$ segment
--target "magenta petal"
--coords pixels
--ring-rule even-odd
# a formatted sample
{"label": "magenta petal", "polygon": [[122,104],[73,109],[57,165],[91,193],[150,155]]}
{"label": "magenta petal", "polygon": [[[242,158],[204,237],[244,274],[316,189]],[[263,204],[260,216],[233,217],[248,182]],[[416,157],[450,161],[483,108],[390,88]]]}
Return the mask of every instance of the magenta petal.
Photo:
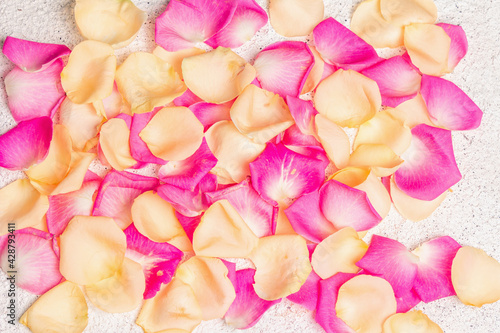
{"label": "magenta petal", "polygon": [[463,58],[466,54],[468,50],[468,43],[467,38],[465,32],[462,27],[455,25],[443,23],[438,23],[437,25],[444,29],[447,35],[451,38],[451,42],[449,54],[448,59],[448,68],[450,71],[454,69]]}
{"label": "magenta petal", "polygon": [[6,57],[23,70],[29,72],[35,72],[44,69],[57,59],[63,56],[71,53],[71,50],[65,45],[41,43],[20,39],[9,36],[5,39],[2,51]]}
{"label": "magenta petal", "polygon": [[412,141],[410,146],[406,152],[402,155],[404,162],[399,169],[395,172],[394,177],[396,184],[400,189],[410,196],[417,199],[430,201],[435,199],[455,184],[461,179],[461,175],[456,163],[453,151],[452,140],[450,131],[422,124],[412,128]]}
{"label": "magenta petal", "polygon": [[314,107],[312,101],[307,101],[291,96],[286,96],[286,102],[297,127],[299,128],[302,133],[307,134],[312,134],[314,126],[314,117],[319,113]]}
{"label": "magenta petal", "polygon": [[402,294],[403,295],[396,296],[397,306],[397,313],[405,313],[409,311],[415,307],[415,306],[421,302],[420,298],[416,292],[412,289],[411,289]]}
{"label": "magenta petal", "polygon": [[320,199],[319,191],[315,191],[305,195],[303,195],[295,201],[284,211],[291,224],[294,231],[308,240],[314,242],[318,243],[335,232],[336,230],[332,223],[325,218],[321,211],[319,203]]}
{"label": "magenta petal", "polygon": [[176,106],[180,106],[189,107],[195,103],[204,102],[202,99],[197,96],[191,91],[188,88],[182,95],[178,97],[173,100],[173,104]]}
{"label": "magenta petal", "polygon": [[362,259],[355,264],[366,271],[366,273],[384,278],[390,283],[397,297],[407,294],[412,288],[417,272],[417,264],[418,258],[414,255],[410,253],[404,245],[395,240],[377,235],[373,235],[368,249]]}
{"label": "magenta petal", "polygon": [[328,18],[317,25],[313,31],[313,36],[316,48],[326,62],[337,66],[356,70],[360,70],[376,63],[381,60],[378,56],[374,48],[350,30],[334,19]]}
{"label": "magenta petal", "polygon": [[252,38],[255,33],[267,23],[268,17],[265,11],[253,0],[236,0],[237,7],[231,20],[225,27],[205,42],[211,47],[216,48],[219,46],[230,48],[236,48],[241,46]]}
{"label": "magenta petal", "polygon": [[153,155],[149,149],[146,143],[140,138],[139,134],[146,126],[156,113],[155,110],[147,113],[135,114],[133,115],[131,124],[130,129],[130,149],[131,155],[135,160],[146,163],[164,164],[168,161],[166,161]]}
{"label": "magenta petal", "polygon": [[288,95],[298,97],[301,93],[304,84],[314,64],[314,57],[306,43],[295,41],[276,42],[263,50],[255,57],[254,66],[257,73],[257,77],[263,89],[273,92],[280,95],[284,98]]}
{"label": "magenta petal", "polygon": [[273,220],[278,217],[274,213],[274,207],[259,196],[259,195],[251,185],[248,178],[241,183],[213,192],[208,192],[206,195],[210,205],[217,201],[225,199],[228,200],[249,227],[258,238],[272,235],[274,233],[273,226],[277,223]]}
{"label": "magenta petal", "polygon": [[246,329],[255,325],[266,311],[273,305],[278,303],[282,300],[269,301],[263,300],[256,294],[253,287],[254,281],[255,269],[248,268],[243,270],[236,271],[235,281],[232,281],[236,292],[236,297],[224,317],[227,324],[237,329]]}
{"label": "magenta petal", "polygon": [[456,294],[453,287],[451,279],[451,268],[454,257],[461,246],[455,240],[448,236],[445,236],[434,239],[423,244],[414,253],[419,256],[420,260],[414,285],[414,290],[419,296],[421,300],[427,303],[444,297],[451,296]]}
{"label": "magenta petal", "polygon": [[323,185],[320,190],[320,207],[323,214],[337,229],[348,227],[352,227],[357,231],[365,231],[377,225],[382,219],[371,204],[365,192],[353,188],[334,180],[330,180]]}
{"label": "magenta petal", "polygon": [[289,205],[294,199],[318,189],[325,179],[325,170],[328,163],[324,161],[302,155],[295,152],[287,148],[282,144],[277,145],[269,143],[261,155],[254,161],[250,163],[250,169],[252,180],[252,184],[259,194],[267,201],[271,202],[275,201],[281,204]]}
{"label": "magenta petal", "polygon": [[8,104],[14,119],[18,122],[44,116],[51,117],[54,109],[64,97],[65,93],[61,85],[61,79],[60,75],[63,68],[63,63],[61,59],[58,59],[45,69],[39,72],[33,73],[26,72],[16,67],[5,76],[5,86],[8,98]]}
{"label": "magenta petal", "polygon": [[403,102],[416,96],[420,88],[421,76],[402,56],[396,56],[382,61],[362,71],[361,73],[366,76],[377,82],[379,88],[382,96],[382,104],[391,107],[396,107]]}
{"label": "magenta petal", "polygon": [[230,115],[230,111],[233,101],[221,104],[215,104],[203,102],[192,104],[189,108],[197,118],[204,126],[204,131],[207,131],[209,127],[219,121],[226,120],[231,120]]}
{"label": "magenta petal", "polygon": [[173,0],[168,3],[166,11],[156,19],[155,32],[155,39],[156,43],[168,51],[172,52],[192,47],[198,42],[202,42],[211,37],[228,25],[236,9],[237,1],[191,0]]}
{"label": "magenta petal", "polygon": [[161,284],[166,284],[170,282],[183,255],[182,251],[167,243],[158,243],[152,241],[138,232],[132,223],[124,232],[127,240],[127,247],[126,256],[142,265],[144,274],[146,279],[146,287],[143,295],[144,299],[148,299],[154,297],[161,287]]}
{"label": "magenta petal", "polygon": [[[18,286],[36,295],[41,295],[59,283],[63,278],[59,270],[59,256],[54,252],[53,245],[53,237],[48,233],[32,228],[20,229],[14,233],[15,238],[9,238],[15,240],[15,243],[11,243],[7,240],[3,248],[0,248],[0,263],[1,267],[4,272],[17,271],[15,281]],[[8,254],[15,248],[15,259],[12,267]],[[3,236],[8,239],[8,235]]]}
{"label": "magenta petal", "polygon": [[301,287],[299,291],[286,297],[288,299],[297,304],[298,304],[311,311],[314,311],[316,308],[318,299],[319,291],[319,283],[322,279],[312,270],[305,282]]}
{"label": "magenta petal", "polygon": [[432,122],[438,126],[451,130],[469,130],[477,128],[480,125],[483,113],[475,103],[457,86],[453,83],[444,79],[436,77],[424,75],[422,79],[421,94],[426,103],[429,115]]}
{"label": "magenta petal", "polygon": [[303,146],[307,147],[312,146],[320,146],[320,143],[316,140],[314,136],[305,134],[300,130],[298,126],[294,124],[283,132],[280,142],[287,146]]}
{"label": "magenta petal", "polygon": [[173,161],[169,162],[160,168],[159,173],[159,177],[162,182],[187,190],[193,191],[203,177],[205,177],[212,168],[217,164],[217,160],[210,150],[204,137],[202,143],[193,155],[186,159],[181,161]]}
{"label": "magenta petal", "polygon": [[340,287],[357,274],[338,273],[333,276],[325,280],[319,281],[319,295],[315,318],[315,319],[323,328],[328,333],[354,333],[356,332],[352,329],[339,318],[337,317],[335,308]]}
{"label": "magenta petal", "polygon": [[0,167],[6,168],[12,170],[22,170],[40,162],[47,156],[52,138],[52,120],[48,117],[41,117],[30,120],[20,122],[17,126],[0,136]]}
{"label": "magenta petal", "polygon": [[193,234],[195,230],[199,224],[201,220],[203,213],[201,215],[190,217],[183,215],[176,211],[175,214],[181,225],[186,233],[186,234],[191,242],[193,241]]}

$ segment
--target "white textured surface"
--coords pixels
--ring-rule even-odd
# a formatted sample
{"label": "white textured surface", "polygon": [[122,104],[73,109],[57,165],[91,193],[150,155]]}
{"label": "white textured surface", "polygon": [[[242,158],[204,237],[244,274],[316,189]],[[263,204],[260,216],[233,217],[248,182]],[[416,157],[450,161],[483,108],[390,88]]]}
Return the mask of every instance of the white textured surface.
{"label": "white textured surface", "polygon": [[[463,89],[484,111],[483,123],[479,129],[469,132],[455,132],[453,136],[456,157],[463,179],[433,215],[420,223],[407,222],[393,210],[374,232],[381,235],[395,238],[412,249],[430,238],[448,234],[462,244],[479,247],[500,261],[500,169],[500,97],[498,84],[500,76],[500,0],[435,0],[439,13],[439,22],[443,22],[462,25],[469,39],[469,53],[452,75],[447,77]],[[76,28],[72,14],[75,0],[0,0],[0,39],[2,43],[7,35],[43,42],[62,43],[72,48],[82,40]],[[500,302],[480,308],[466,307],[455,296],[418,306],[447,333],[492,333],[500,331]],[[322,328],[313,321],[313,314],[290,302],[285,301],[270,309],[250,332],[322,332]],[[89,324],[85,332],[143,332],[134,322],[138,310],[123,314],[107,314],[89,305]],[[117,51],[121,62],[130,51],[152,51],[154,47],[154,19],[166,8],[166,1],[144,0],[134,0],[138,7],[148,12],[150,18],[141,30],[137,39],[128,48]],[[0,59],[0,134],[6,131],[15,124],[7,108],[3,78],[14,66],[2,55]],[[252,41],[236,51],[249,60],[268,44],[283,39],[266,26]],[[342,23],[348,26],[350,16],[358,0],[326,0],[326,16],[332,16]],[[29,332],[20,323],[13,327],[6,323],[7,283],[3,271],[0,275],[0,332]],[[17,288],[17,314],[18,318],[33,303],[36,297]],[[203,323],[195,332],[234,332],[220,320]],[[0,169],[0,188],[20,177],[22,173]],[[258,0],[259,4],[266,7],[268,0]]]}

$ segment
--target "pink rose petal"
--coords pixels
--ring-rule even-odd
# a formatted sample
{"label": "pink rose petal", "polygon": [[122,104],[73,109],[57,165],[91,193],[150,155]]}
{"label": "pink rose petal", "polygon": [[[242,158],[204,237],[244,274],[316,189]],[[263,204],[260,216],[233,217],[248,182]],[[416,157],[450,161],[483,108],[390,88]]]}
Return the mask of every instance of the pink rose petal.
{"label": "pink rose petal", "polygon": [[191,90],[187,89],[182,95],[178,97],[173,100],[173,104],[176,106],[180,106],[189,107],[195,103],[204,102],[203,100],[194,94]]}
{"label": "pink rose petal", "polygon": [[319,291],[319,283],[322,279],[312,270],[306,281],[302,286],[299,291],[286,297],[288,299],[297,304],[298,304],[311,311],[314,311],[316,308],[318,299]]}
{"label": "pink rose petal", "polygon": [[319,113],[314,107],[312,101],[307,101],[291,96],[286,96],[286,102],[289,108],[291,114],[294,120],[296,125],[303,134],[307,134],[312,135],[314,132],[314,117]]}
{"label": "pink rose petal", "polygon": [[155,42],[166,50],[171,52],[189,48],[194,46],[198,42],[202,42],[213,36],[229,24],[236,9],[237,1],[190,0],[173,0],[168,3],[165,12],[156,18],[155,35]]}
{"label": "pink rose petal", "polygon": [[203,102],[192,104],[189,108],[197,118],[204,126],[204,131],[207,131],[209,127],[217,122],[224,120],[231,120],[230,115],[230,110],[233,102],[229,102],[221,104],[215,104]]}
{"label": "pink rose petal", "polygon": [[124,230],[127,240],[127,250],[125,256],[141,264],[146,280],[146,288],[143,295],[144,299],[153,298],[160,289],[162,284],[168,284],[171,280],[179,263],[183,257],[183,253],[175,247],[167,243],[159,243],[151,241],[146,237],[139,233],[132,223],[128,228]]}
{"label": "pink rose petal", "polygon": [[347,69],[360,70],[376,63],[381,60],[378,56],[374,48],[347,28],[333,18],[328,18],[317,25],[313,31],[313,36],[316,48],[326,62],[333,65]]}
{"label": "pink rose petal", "polygon": [[377,82],[382,98],[382,104],[391,107],[395,107],[407,100],[411,99],[416,96],[420,88],[421,76],[402,56],[396,56],[382,61],[369,68],[363,70],[361,73]]}
{"label": "pink rose petal", "polygon": [[314,136],[305,134],[301,131],[297,125],[293,125],[287,129],[282,135],[280,142],[287,146],[306,146],[304,147],[313,146],[320,146],[320,143],[316,140]]}
{"label": "pink rose petal", "polygon": [[133,115],[131,124],[130,129],[130,151],[131,155],[135,160],[146,163],[165,164],[167,161],[153,155],[145,142],[141,138],[139,134],[146,126],[156,113],[156,111],[152,111],[148,113],[137,113]]}
{"label": "pink rose petal", "polygon": [[186,234],[191,242],[193,241],[193,234],[200,222],[203,214],[191,217],[183,215],[176,211],[175,214],[181,225],[186,233]]}
{"label": "pink rose petal", "polygon": [[397,313],[405,313],[409,311],[415,307],[415,306],[421,302],[421,300],[417,293],[412,289],[399,296],[396,296],[397,306]]}
{"label": "pink rose petal", "polygon": [[407,151],[401,156],[404,162],[394,175],[394,180],[399,188],[408,195],[419,200],[433,200],[447,190],[461,179],[461,175],[456,164],[453,151],[452,140],[450,131],[422,124],[412,128],[412,139],[411,144]]}
{"label": "pink rose petal", "polygon": [[465,32],[462,27],[455,25],[443,23],[436,24],[445,30],[446,34],[451,38],[451,43],[448,58],[448,70],[452,71],[466,54],[468,50],[468,43],[467,38]]}
{"label": "pink rose petal", "polygon": [[429,115],[432,122],[438,126],[451,130],[470,130],[479,127],[483,113],[475,103],[458,87],[453,83],[444,79],[436,77],[424,75],[422,79],[421,94],[426,103]]}
{"label": "pink rose petal", "polygon": [[28,72],[35,72],[44,69],[57,59],[63,56],[70,54],[71,50],[65,45],[56,44],[40,43],[8,36],[5,40],[2,51],[4,55],[21,69]]}
{"label": "pink rose petal", "polygon": [[306,43],[294,41],[285,41],[272,44],[263,50],[257,55],[253,64],[257,72],[257,77],[263,89],[270,91],[285,97],[287,95],[299,97],[308,75],[314,64],[314,57]]}
{"label": "pink rose petal", "polygon": [[52,136],[52,120],[48,117],[41,117],[30,120],[20,122],[17,126],[0,136],[0,167],[6,168],[12,170],[22,170],[40,162],[47,156]]}

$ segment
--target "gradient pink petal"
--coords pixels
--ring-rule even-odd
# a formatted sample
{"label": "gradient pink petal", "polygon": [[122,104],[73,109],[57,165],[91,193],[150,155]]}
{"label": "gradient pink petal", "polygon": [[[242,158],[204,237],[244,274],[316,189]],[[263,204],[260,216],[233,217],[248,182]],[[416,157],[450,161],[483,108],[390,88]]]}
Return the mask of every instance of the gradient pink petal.
{"label": "gradient pink petal", "polygon": [[396,296],[397,306],[397,313],[405,313],[409,311],[415,307],[415,306],[421,302],[420,298],[416,292],[412,289],[411,289],[402,294],[403,295]]}
{"label": "gradient pink petal", "polygon": [[130,138],[129,140],[131,156],[136,160],[145,163],[165,164],[167,161],[157,157],[152,154],[147,145],[141,138],[139,134],[146,126],[156,113],[156,111],[152,111],[148,113],[138,113],[133,115],[130,128]]}
{"label": "gradient pink petal", "polygon": [[313,31],[313,36],[316,48],[326,62],[347,69],[360,70],[376,63],[381,60],[378,56],[374,48],[342,24],[332,18],[328,18],[317,25]]}
{"label": "gradient pink petal", "polygon": [[470,130],[479,127],[483,113],[475,103],[457,86],[453,83],[444,79],[436,77],[424,75],[422,79],[421,94],[426,103],[429,115],[432,122],[438,126],[451,130]]}
{"label": "gradient pink petal", "polygon": [[450,49],[448,59],[448,70],[452,71],[464,57],[468,50],[468,43],[467,38],[465,32],[461,26],[454,25],[445,23],[438,23],[437,25],[444,29],[447,35],[450,37],[451,41]]}
{"label": "gradient pink petal", "polygon": [[178,97],[173,100],[173,104],[176,106],[180,106],[189,107],[195,103],[204,102],[203,100],[194,94],[191,90],[187,89],[182,95]]}
{"label": "gradient pink petal", "polygon": [[225,27],[231,20],[236,9],[237,1],[191,0],[173,0],[168,3],[166,11],[156,19],[155,32],[155,39],[156,43],[168,51],[172,52],[192,47],[199,42],[203,42],[214,35]]}
{"label": "gradient pink petal", "polygon": [[5,39],[2,51],[4,55],[21,69],[28,72],[35,72],[44,69],[57,59],[63,56],[70,54],[71,50],[65,45],[55,44],[41,43],[20,39],[9,36]]}
{"label": "gradient pink petal", "polygon": [[435,199],[455,184],[461,179],[461,175],[456,163],[453,150],[451,134],[450,131],[422,124],[412,128],[412,141],[410,146],[406,152],[402,155],[402,159],[405,161],[395,173],[394,178],[397,186],[408,195],[416,199],[429,201]]}
{"label": "gradient pink petal", "polygon": [[0,167],[6,168],[12,170],[22,170],[40,162],[47,156],[52,138],[52,120],[48,117],[41,117],[30,120],[20,122],[17,126],[0,136]]}
{"label": "gradient pink petal", "polygon": [[180,213],[176,211],[175,214],[181,225],[186,233],[186,234],[191,242],[193,241],[193,234],[195,230],[199,224],[201,220],[203,213],[199,215],[190,217],[188,216],[183,215]]}
{"label": "gradient pink petal", "polygon": [[197,118],[204,126],[204,131],[207,131],[209,127],[217,122],[224,120],[231,120],[230,115],[230,111],[233,101],[221,104],[215,104],[203,102],[192,104],[189,108]]}
{"label": "gradient pink petal", "polygon": [[382,98],[382,104],[391,107],[396,107],[403,102],[416,96],[420,87],[421,75],[401,56],[396,56],[382,61],[362,71],[361,73],[371,79],[377,82]]}
{"label": "gradient pink petal", "polygon": [[153,298],[160,289],[162,284],[168,284],[171,280],[177,267],[183,256],[182,251],[167,243],[158,243],[152,241],[138,232],[132,223],[128,228],[124,230],[127,240],[127,250],[125,256],[141,264],[146,280],[146,288],[143,295],[144,299]]}
{"label": "gradient pink petal", "polygon": [[276,42],[263,50],[257,55],[253,64],[256,70],[258,79],[263,89],[279,94],[284,98],[288,95],[296,97],[300,95],[308,75],[314,64],[314,57],[306,43],[295,41]]}
{"label": "gradient pink petal", "polygon": [[60,104],[65,96],[65,93],[61,85],[61,79],[60,75],[63,68],[63,61],[58,59],[45,69],[35,73],[26,72],[16,67],[5,76],[5,87],[7,94],[8,104],[14,119],[18,122],[44,116],[51,117],[54,112],[54,108]]}
{"label": "gradient pink petal", "polygon": [[286,96],[286,102],[297,127],[298,127],[303,134],[312,134],[314,131],[314,117],[319,113],[314,107],[312,101],[307,101],[291,96]]}
{"label": "gradient pink petal", "polygon": [[319,294],[319,283],[322,279],[312,270],[305,282],[302,286],[299,291],[286,297],[288,299],[297,304],[298,304],[311,311],[315,310],[317,305]]}
{"label": "gradient pink petal", "polygon": [[294,124],[285,131],[282,135],[280,142],[287,146],[320,146],[320,143],[316,140],[314,136],[303,133],[298,126]]}
{"label": "gradient pink petal", "polygon": [[346,227],[352,227],[357,231],[364,231],[370,229],[378,224],[382,219],[370,203],[368,198],[366,192],[358,190],[334,180],[330,180],[323,185],[320,190],[320,208],[325,218],[332,222],[334,226],[338,229]]}

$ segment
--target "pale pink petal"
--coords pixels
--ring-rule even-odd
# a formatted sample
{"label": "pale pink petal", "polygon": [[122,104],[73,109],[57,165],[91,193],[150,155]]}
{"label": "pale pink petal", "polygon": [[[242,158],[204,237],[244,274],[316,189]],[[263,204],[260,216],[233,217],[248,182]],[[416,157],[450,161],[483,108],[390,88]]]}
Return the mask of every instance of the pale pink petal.
{"label": "pale pink petal", "polygon": [[31,165],[39,163],[47,156],[52,138],[52,120],[48,117],[41,117],[30,120],[20,122],[17,126],[0,136],[0,167],[6,168],[12,170],[20,170],[29,168]]}
{"label": "pale pink petal", "polygon": [[274,234],[273,226],[276,224],[274,210],[273,206],[261,198],[255,190],[250,184],[250,180],[248,178],[241,183],[213,192],[207,192],[206,195],[209,202],[211,204],[217,201],[225,199],[229,201],[246,223],[248,226],[257,237],[264,237]]}
{"label": "pale pink petal", "polygon": [[312,101],[306,101],[296,97],[290,96],[286,96],[286,102],[289,108],[289,110],[294,120],[296,125],[300,130],[303,134],[307,134],[312,135],[314,132],[314,119],[318,112],[314,107]]}
{"label": "pale pink petal", "polygon": [[165,164],[167,161],[153,155],[147,145],[142,139],[139,134],[146,126],[156,113],[156,111],[152,111],[147,113],[137,113],[133,115],[130,130],[130,151],[131,155],[135,160],[146,163]]}
{"label": "pale pink petal", "polygon": [[294,124],[281,134],[280,142],[287,146],[302,146],[306,147],[313,146],[318,146],[322,145],[318,141],[314,136],[305,134],[300,130],[298,126]]}
{"label": "pale pink petal", "polygon": [[[0,264],[3,272],[16,271],[16,284],[21,288],[37,295],[41,295],[59,283],[63,278],[59,270],[59,258],[54,251],[52,246],[53,242],[52,235],[32,228],[26,228],[14,232],[15,238],[8,237],[9,240],[15,240],[15,244],[8,240],[4,248],[0,248]],[[10,254],[13,248],[15,251],[15,262],[9,261]]]}
{"label": "pale pink petal", "polygon": [[441,27],[451,39],[451,43],[449,52],[448,57],[448,71],[451,73],[461,60],[466,54],[468,50],[468,43],[467,38],[465,32],[461,26],[443,23],[435,24]]}
{"label": "pale pink petal", "polygon": [[46,68],[57,59],[68,54],[72,51],[67,46],[58,44],[40,43],[8,36],[4,42],[2,51],[5,56],[24,71],[31,72],[35,72]]}
{"label": "pale pink petal", "polygon": [[430,118],[435,125],[451,130],[469,130],[477,128],[480,125],[483,113],[475,103],[458,87],[453,83],[444,79],[436,77],[424,75],[422,79],[422,83],[421,92],[422,96],[425,101]]}
{"label": "pale pink petal", "polygon": [[378,84],[382,98],[382,104],[391,107],[395,107],[407,100],[415,97],[418,92],[420,87],[421,77],[419,73],[401,56],[396,56],[382,61],[369,68],[363,70],[362,74],[374,80]]}
{"label": "pale pink petal", "polygon": [[156,19],[155,34],[155,42],[169,52],[193,47],[197,42],[202,42],[211,37],[226,26],[231,20],[236,9],[237,1],[228,2],[222,1],[200,0],[173,0],[169,2],[165,12]]}
{"label": "pale pink petal", "polygon": [[344,68],[359,70],[366,68],[382,60],[377,54],[374,48],[346,27],[334,19],[330,17],[318,24],[313,31],[313,37],[316,48],[326,62]]}
{"label": "pale pink petal", "polygon": [[451,132],[447,130],[432,127],[423,124],[417,126],[412,129],[412,141],[410,147],[401,157],[405,161],[395,173],[394,178],[396,185],[405,193],[414,198],[422,200],[434,200],[456,183],[461,179],[461,175],[456,164],[452,144]]}
{"label": "pale pink petal", "polygon": [[462,247],[454,240],[450,236],[445,236],[434,239],[423,244],[412,252],[419,257],[418,270],[413,288],[423,302],[427,303],[444,297],[451,296],[456,294],[452,284],[451,275],[451,269],[453,260],[457,252]]}
{"label": "pale pink petal", "polygon": [[278,303],[282,300],[267,301],[260,298],[256,293],[253,287],[254,281],[255,269],[247,268],[249,269],[240,270],[236,272],[235,280],[231,279],[235,289],[236,297],[223,318],[227,324],[237,329],[247,329],[255,325],[266,311],[273,305]]}
{"label": "pale pink petal", "polygon": [[305,283],[301,287],[299,291],[286,297],[288,299],[297,304],[298,304],[311,311],[315,310],[317,305],[319,290],[319,283],[322,279],[312,270]]}
{"label": "pale pink petal", "polygon": [[33,73],[26,72],[16,67],[5,76],[5,87],[10,111],[11,110],[13,118],[18,122],[44,116],[51,117],[56,106],[59,105],[65,95],[65,93],[61,85],[61,79],[60,75],[63,68],[63,61],[58,59],[45,69],[39,72]]}
{"label": "pale pink petal", "polygon": [[171,161],[161,167],[159,171],[159,179],[164,183],[176,186],[180,188],[193,191],[203,177],[205,177],[212,168],[217,164],[217,160],[211,152],[204,137],[201,146],[191,156],[184,160],[178,161]]}
{"label": "pale pink petal", "polygon": [[224,104],[215,104],[203,102],[200,102],[190,105],[189,108],[197,118],[204,126],[204,131],[207,131],[209,127],[217,122],[224,120],[231,120],[230,115],[230,110],[233,102],[222,103]]}
{"label": "pale pink petal", "polygon": [[189,107],[195,103],[204,102],[203,100],[194,94],[191,90],[187,89],[182,95],[178,97],[173,100],[173,104],[176,106],[182,106]]}
{"label": "pale pink petal", "polygon": [[250,163],[250,168],[253,186],[265,200],[274,201],[287,206],[295,199],[303,195],[311,192],[319,188],[325,178],[325,171],[327,164],[323,161],[296,153],[281,144],[275,145],[270,143],[259,157],[254,162]]}
{"label": "pale pink petal", "polygon": [[299,97],[308,75],[314,64],[314,57],[306,43],[295,41],[285,41],[273,44],[264,49],[257,55],[253,64],[257,72],[257,78],[264,89],[278,94],[284,97],[287,95]]}
{"label": "pale pink petal", "polygon": [[237,7],[231,20],[227,25],[206,41],[206,44],[214,48],[221,46],[231,48],[236,48],[241,46],[252,38],[256,32],[266,24],[268,20],[266,12],[253,0],[236,0]]}
{"label": "pale pink petal", "polygon": [[168,243],[158,243],[150,240],[138,232],[133,224],[124,230],[127,240],[127,248],[125,256],[141,264],[146,280],[146,288],[143,295],[144,299],[153,298],[160,289],[162,284],[166,284],[170,282],[183,255],[182,251],[173,246]]}
{"label": "pale pink petal", "polygon": [[358,190],[343,184],[335,180],[330,180],[323,185],[320,190],[320,205],[321,211],[328,220],[331,221],[336,228],[340,229],[344,227],[352,227],[357,231],[362,231],[367,230],[377,225],[382,219],[370,203],[368,198],[366,192]]}

